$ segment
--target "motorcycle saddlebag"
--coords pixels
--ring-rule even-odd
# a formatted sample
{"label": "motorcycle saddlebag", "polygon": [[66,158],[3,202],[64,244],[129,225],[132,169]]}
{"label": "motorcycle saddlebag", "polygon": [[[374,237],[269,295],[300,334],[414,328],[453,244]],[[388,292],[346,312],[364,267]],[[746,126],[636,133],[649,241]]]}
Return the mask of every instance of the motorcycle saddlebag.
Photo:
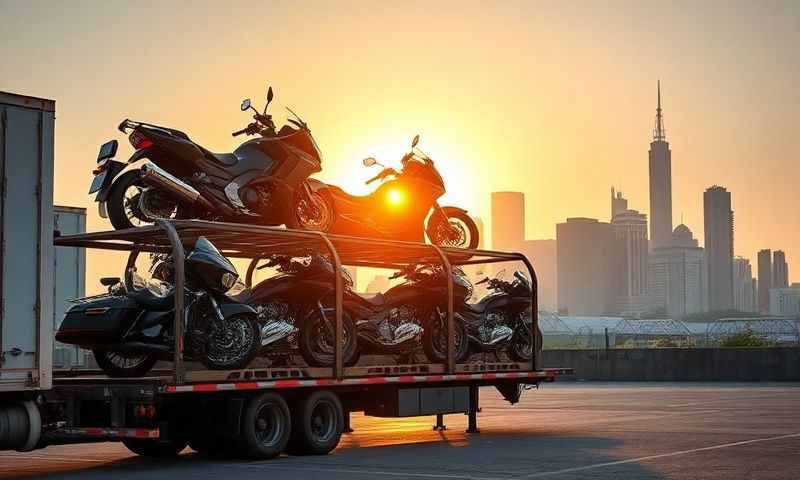
{"label": "motorcycle saddlebag", "polygon": [[68,310],[55,337],[58,342],[89,347],[119,342],[121,337],[136,319],[140,311],[135,301],[126,296],[116,296],[106,295],[76,304]]}

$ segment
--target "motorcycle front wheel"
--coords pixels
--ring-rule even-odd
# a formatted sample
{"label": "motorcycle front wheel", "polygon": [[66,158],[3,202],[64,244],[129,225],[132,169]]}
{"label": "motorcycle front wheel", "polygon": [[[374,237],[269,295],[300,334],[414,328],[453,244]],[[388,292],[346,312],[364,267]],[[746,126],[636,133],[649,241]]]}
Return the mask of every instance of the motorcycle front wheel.
{"label": "motorcycle front wheel", "polygon": [[312,192],[310,196],[300,195],[295,207],[295,220],[299,228],[312,231],[327,232],[331,229],[335,218],[333,207],[330,201],[318,192]]}
{"label": "motorcycle front wheel", "polygon": [[[431,313],[428,321],[424,326],[422,338],[423,344],[423,349],[430,362],[437,363],[446,363],[448,356],[447,345],[448,345],[446,321],[446,314],[442,313],[438,308]],[[454,345],[455,349],[454,354],[455,363],[463,363],[469,356],[469,343],[466,328],[463,322],[455,321],[454,330]]]}
{"label": "motorcycle front wheel", "polygon": [[233,369],[241,369],[247,367],[257,354],[261,345],[261,332],[257,317],[253,315],[240,314],[231,316],[211,327],[206,339],[204,351],[201,360],[204,366],[210,369],[220,370]]}
{"label": "motorcycle front wheel", "polygon": [[141,377],[147,374],[157,362],[157,358],[155,354],[143,353],[125,353],[98,349],[94,349],[93,354],[98,366],[110,377]]}
{"label": "motorcycle front wheel", "polygon": [[[508,353],[512,360],[519,362],[530,362],[532,358],[534,349],[531,340],[530,330],[526,324],[526,328],[517,328],[512,338],[511,343],[508,349]],[[541,331],[537,326],[535,343],[541,349],[542,341],[542,336]]]}
{"label": "motorcycle front wheel", "polygon": [[[330,367],[335,363],[335,347],[334,333],[335,315],[332,308],[324,308],[324,315],[319,308],[312,308],[305,317],[300,328],[298,342],[301,354],[303,358],[309,366]],[[342,359],[345,366],[353,365],[358,359],[356,327],[350,315],[346,312],[342,312],[343,332]]]}
{"label": "motorcycle front wheel", "polygon": [[438,246],[471,249],[477,248],[479,243],[479,233],[477,225],[471,217],[462,210],[454,207],[448,207],[446,206],[441,209],[446,218],[437,212],[430,216],[426,229],[427,235],[431,243]]}
{"label": "motorcycle front wheel", "polygon": [[111,186],[107,200],[107,208],[109,219],[115,229],[119,230],[152,224],[156,220],[160,218],[175,218],[178,210],[178,205],[170,198],[144,186],[141,180],[141,171],[137,169],[128,171],[118,177]]}

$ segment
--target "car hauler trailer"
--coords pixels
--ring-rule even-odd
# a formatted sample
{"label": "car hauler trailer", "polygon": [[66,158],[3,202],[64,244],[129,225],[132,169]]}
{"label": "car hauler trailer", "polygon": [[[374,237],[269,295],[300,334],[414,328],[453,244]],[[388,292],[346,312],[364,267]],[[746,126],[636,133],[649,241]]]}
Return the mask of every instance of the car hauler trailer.
{"label": "car hauler trailer", "polygon": [[[524,386],[553,380],[568,369],[542,369],[540,338],[534,334],[537,324],[536,275],[528,259],[517,253],[442,248],[428,244],[358,238],[287,229],[191,220],[173,220],[135,229],[60,236],[54,240],[59,247],[99,248],[130,252],[128,266],[133,266],[140,252],[173,254],[175,279],[174,355],[170,370],[145,378],[114,378],[74,371],[57,373],[53,390],[38,399],[44,425],[40,445],[121,439],[135,453],[154,456],[173,455],[188,445],[203,454],[236,446],[232,453],[254,458],[269,458],[285,450],[295,454],[326,453],[335,447],[342,432],[349,428],[349,412],[362,411],[367,415],[389,417],[436,415],[439,426],[444,414],[461,413],[469,415],[469,431],[477,433],[478,387],[494,385],[511,404],[517,402]],[[343,266],[399,269],[409,264],[440,264],[449,280],[452,267],[514,261],[525,264],[532,280],[532,340],[535,347],[531,362],[488,361],[484,358],[456,365],[453,350],[454,324],[452,282],[448,281],[447,315],[448,335],[448,362],[344,366],[342,360],[342,277],[335,275],[335,364],[331,367],[281,366],[256,367],[229,371],[199,369],[183,360],[183,328],[184,254],[200,236],[208,238],[226,257],[250,260],[246,280],[249,284],[258,261],[273,254],[304,256],[310,251],[330,256],[337,272]]]}

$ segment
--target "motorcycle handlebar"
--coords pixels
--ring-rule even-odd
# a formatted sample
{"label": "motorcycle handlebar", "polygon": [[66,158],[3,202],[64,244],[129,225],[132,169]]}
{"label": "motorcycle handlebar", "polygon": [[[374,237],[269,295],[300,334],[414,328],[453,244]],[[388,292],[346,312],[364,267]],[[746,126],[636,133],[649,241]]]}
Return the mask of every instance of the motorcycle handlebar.
{"label": "motorcycle handlebar", "polygon": [[233,132],[232,135],[234,137],[247,133],[249,127],[247,127],[243,129],[238,131]]}

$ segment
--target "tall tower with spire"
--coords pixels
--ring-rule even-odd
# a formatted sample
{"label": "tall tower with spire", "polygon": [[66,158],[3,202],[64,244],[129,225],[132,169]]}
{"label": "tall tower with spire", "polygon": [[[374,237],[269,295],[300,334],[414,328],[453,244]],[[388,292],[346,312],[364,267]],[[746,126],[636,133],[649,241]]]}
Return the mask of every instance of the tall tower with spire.
{"label": "tall tower with spire", "polygon": [[649,159],[650,220],[650,245],[651,249],[670,245],[672,232],[671,167],[671,152],[669,148],[669,144],[666,140],[661,104],[660,81],[658,81],[658,98],[653,139],[650,144]]}

